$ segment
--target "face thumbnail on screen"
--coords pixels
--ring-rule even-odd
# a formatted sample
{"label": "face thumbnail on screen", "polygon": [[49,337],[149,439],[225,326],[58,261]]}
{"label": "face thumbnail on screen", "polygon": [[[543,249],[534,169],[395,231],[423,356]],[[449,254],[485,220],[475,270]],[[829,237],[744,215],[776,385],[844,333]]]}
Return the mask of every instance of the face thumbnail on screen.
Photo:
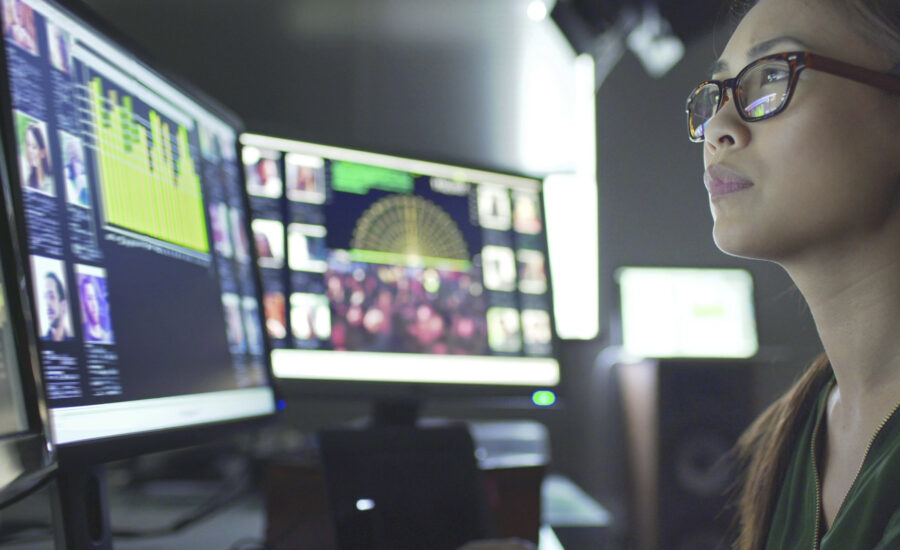
{"label": "face thumbnail on screen", "polygon": [[273,366],[277,376],[295,378],[531,385],[556,385],[559,369],[553,354],[546,248],[541,202],[541,181],[248,134],[241,137],[246,184],[251,203],[253,240],[257,247],[263,286],[266,328],[273,343]]}
{"label": "face thumbnail on screen", "polygon": [[56,444],[269,414],[274,406],[263,337],[262,311],[251,252],[236,125],[197,102],[52,3],[39,0],[1,0],[10,103],[6,108],[17,155],[11,163],[15,190],[23,212],[34,316],[45,389]]}

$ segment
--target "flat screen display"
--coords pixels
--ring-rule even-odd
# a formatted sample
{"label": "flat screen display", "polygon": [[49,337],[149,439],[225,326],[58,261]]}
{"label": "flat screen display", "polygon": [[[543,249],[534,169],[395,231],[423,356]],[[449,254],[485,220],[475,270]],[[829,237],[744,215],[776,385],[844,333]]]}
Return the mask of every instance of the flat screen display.
{"label": "flat screen display", "polygon": [[37,0],[2,0],[6,75],[9,91],[5,131],[13,137],[10,167],[17,207],[23,220],[39,354],[54,442],[61,444],[265,415],[275,410],[256,282],[249,244],[241,168],[237,153],[238,124],[136,61],[135,57],[53,3]]}
{"label": "flat screen display", "polygon": [[737,269],[651,267],[623,267],[618,270],[617,275],[620,292],[623,347],[631,355],[652,358],[692,357],[697,358],[746,358],[755,355],[758,349],[752,275],[745,270]]}
{"label": "flat screen display", "polygon": [[554,357],[550,291],[540,180],[244,133],[241,137],[246,184],[251,203],[253,238],[258,250],[266,325],[273,347],[273,370],[279,378],[533,386],[554,386],[559,380],[559,365]]}

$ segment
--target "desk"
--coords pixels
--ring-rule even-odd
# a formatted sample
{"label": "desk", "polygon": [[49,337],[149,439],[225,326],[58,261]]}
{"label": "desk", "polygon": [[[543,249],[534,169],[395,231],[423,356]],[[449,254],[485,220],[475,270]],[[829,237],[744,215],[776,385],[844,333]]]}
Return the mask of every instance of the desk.
{"label": "desk", "polygon": [[[546,477],[542,486],[542,507],[543,525],[541,529],[539,550],[599,550],[605,548],[612,519],[606,510],[565,477],[552,474]],[[262,540],[266,529],[264,496],[258,493],[252,493],[220,512],[176,534],[146,539],[116,539],[115,550],[231,550],[241,540]],[[201,484],[185,484],[179,488],[172,485],[169,491],[158,491],[151,495],[112,491],[110,495],[112,522],[117,529],[148,529],[165,526],[201,505],[214,491],[214,487]],[[49,538],[4,545],[11,550],[50,550],[54,545]],[[49,494],[38,494],[31,507],[49,510]]]}

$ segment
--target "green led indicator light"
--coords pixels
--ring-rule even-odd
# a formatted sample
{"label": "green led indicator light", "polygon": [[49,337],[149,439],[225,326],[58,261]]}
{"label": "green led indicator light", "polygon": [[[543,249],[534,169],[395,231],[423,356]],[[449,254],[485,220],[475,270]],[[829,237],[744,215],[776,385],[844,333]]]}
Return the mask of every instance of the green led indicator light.
{"label": "green led indicator light", "polygon": [[535,405],[543,407],[548,407],[553,405],[556,401],[556,396],[554,392],[547,390],[539,390],[534,393],[532,397]]}

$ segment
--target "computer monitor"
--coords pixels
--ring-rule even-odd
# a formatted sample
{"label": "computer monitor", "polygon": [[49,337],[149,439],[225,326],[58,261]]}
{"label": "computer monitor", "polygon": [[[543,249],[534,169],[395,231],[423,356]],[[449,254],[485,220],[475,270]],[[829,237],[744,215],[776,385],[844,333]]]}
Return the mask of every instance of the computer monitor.
{"label": "computer monitor", "polygon": [[13,211],[32,310],[52,442],[58,446],[61,469],[76,463],[95,464],[134,454],[198,442],[272,416],[276,408],[253,249],[248,244],[249,227],[238,145],[241,121],[209,99],[148,67],[122,39],[111,40],[88,12],[76,14],[46,0],[3,0],[3,133]]}
{"label": "computer monitor", "polygon": [[253,236],[258,249],[267,329],[272,343],[273,374],[285,381],[303,380],[298,391],[366,395],[464,393],[501,395],[530,393],[539,388],[552,388],[560,382],[560,367],[556,360],[541,181],[537,179],[253,134],[241,135],[245,176],[251,206]]}
{"label": "computer monitor", "polygon": [[622,343],[626,353],[633,356],[648,358],[748,358],[757,354],[758,348],[752,275],[744,269],[713,268],[649,267],[629,266],[617,269],[616,276],[619,288]]}

